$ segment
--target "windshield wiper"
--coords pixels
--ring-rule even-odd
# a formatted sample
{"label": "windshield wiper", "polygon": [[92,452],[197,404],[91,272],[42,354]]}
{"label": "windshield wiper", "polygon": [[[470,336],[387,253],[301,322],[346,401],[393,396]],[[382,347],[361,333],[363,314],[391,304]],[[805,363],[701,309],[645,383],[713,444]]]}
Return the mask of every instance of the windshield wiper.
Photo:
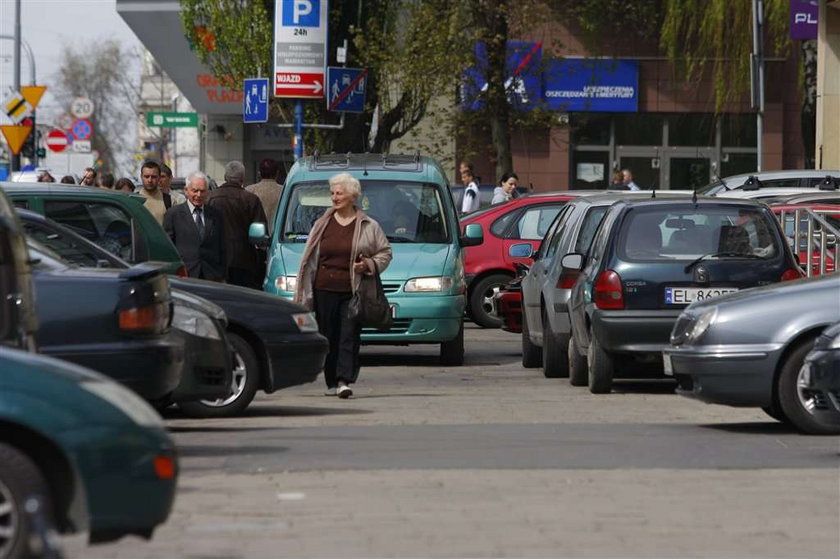
{"label": "windshield wiper", "polygon": [[687,273],[697,264],[702,261],[709,258],[730,257],[737,257],[753,259],[761,259],[762,257],[754,254],[738,252],[727,251],[725,252],[716,252],[703,255],[686,265],[683,272]]}

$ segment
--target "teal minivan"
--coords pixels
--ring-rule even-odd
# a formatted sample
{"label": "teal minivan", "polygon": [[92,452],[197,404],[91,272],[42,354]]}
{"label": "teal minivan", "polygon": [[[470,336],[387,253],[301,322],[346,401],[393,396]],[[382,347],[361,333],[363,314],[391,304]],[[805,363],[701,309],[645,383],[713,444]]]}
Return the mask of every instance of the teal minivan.
{"label": "teal minivan", "polygon": [[462,365],[464,357],[463,321],[466,289],[463,265],[463,248],[483,243],[483,234],[479,226],[468,226],[462,236],[453,200],[443,170],[435,159],[417,155],[343,154],[307,157],[296,161],[286,179],[272,233],[268,234],[264,225],[256,224],[251,227],[251,239],[268,245],[267,273],[263,286],[265,291],[289,298],[293,298],[300,261],[312,225],[331,205],[328,178],[340,172],[350,173],[362,183],[362,195],[356,204],[367,214],[380,223],[392,246],[393,260],[381,277],[394,317],[393,326],[388,330],[363,329],[362,342],[366,344],[404,345],[413,344],[440,344],[440,363],[447,365]]}

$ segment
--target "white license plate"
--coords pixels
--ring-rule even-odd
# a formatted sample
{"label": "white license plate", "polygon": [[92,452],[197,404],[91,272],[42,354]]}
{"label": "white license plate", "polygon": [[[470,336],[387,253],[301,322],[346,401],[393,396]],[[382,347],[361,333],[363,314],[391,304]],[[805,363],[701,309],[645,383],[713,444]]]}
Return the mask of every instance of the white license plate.
{"label": "white license plate", "polygon": [[730,293],[739,291],[739,288],[688,288],[666,287],[664,294],[664,300],[666,305],[677,305],[686,304],[711,298]]}
{"label": "white license plate", "polygon": [[664,374],[668,376],[673,376],[673,371],[671,359],[670,355],[663,353]]}

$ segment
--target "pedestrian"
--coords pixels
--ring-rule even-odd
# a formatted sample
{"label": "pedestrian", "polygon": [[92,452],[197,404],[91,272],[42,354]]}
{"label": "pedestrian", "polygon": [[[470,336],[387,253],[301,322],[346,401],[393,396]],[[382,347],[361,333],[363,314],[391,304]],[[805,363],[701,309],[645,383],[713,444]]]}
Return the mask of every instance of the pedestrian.
{"label": "pedestrian", "polygon": [[136,190],[133,181],[130,179],[124,177],[117,180],[114,189],[120,191],[127,193],[132,193]]}
{"label": "pedestrian", "polygon": [[144,205],[161,225],[163,223],[164,215],[169,207],[171,207],[171,199],[169,199],[169,205],[159,188],[160,174],[161,176],[159,163],[148,159],[141,168],[141,179],[143,188],[139,192],[146,197]]}
{"label": "pedestrian", "polygon": [[623,172],[619,170],[615,170],[612,174],[611,182],[608,188],[611,190],[629,190],[627,186],[624,183],[624,177]]}
{"label": "pedestrian", "polygon": [[461,180],[465,187],[461,207],[461,213],[468,213],[478,210],[480,206],[480,192],[478,186],[475,181],[473,170],[470,167],[461,172]]}
{"label": "pedestrian", "polygon": [[227,267],[224,218],[220,210],[206,204],[208,193],[208,180],[205,174],[198,171],[189,176],[185,187],[186,203],[173,206],[166,211],[163,226],[183,260],[189,277],[221,282],[225,281]]}
{"label": "pedestrian", "polygon": [[383,272],[391,261],[392,251],[385,234],[379,224],[355,206],[361,195],[361,186],[358,180],[348,173],[339,173],[329,179],[332,206],[313,225],[306,243],[297,277],[295,301],[315,312],[320,332],[328,339],[329,345],[324,371],[328,395],[337,395],[344,400],[353,395],[351,385],[358,379],[361,326],[348,315],[348,303],[361,284],[362,276]]}
{"label": "pedestrian", "polygon": [[491,204],[496,204],[508,202],[515,197],[518,178],[516,174],[511,172],[503,174],[500,181],[500,186],[495,187]]}
{"label": "pedestrian", "polygon": [[79,184],[83,186],[96,186],[96,182],[97,172],[93,167],[89,167],[85,169]]}
{"label": "pedestrian", "polygon": [[55,178],[47,171],[43,171],[42,173],[38,175],[37,182],[53,183],[55,182]]}
{"label": "pedestrian", "polygon": [[109,173],[101,173],[98,178],[98,182],[97,186],[104,189],[113,189],[115,182],[115,178],[113,174]]}
{"label": "pedestrian", "polygon": [[260,181],[246,187],[247,191],[252,193],[258,197],[262,204],[267,221],[267,226],[270,227],[274,222],[276,211],[282,191],[282,186],[277,181],[278,165],[274,160],[266,158],[259,163],[259,169]]}
{"label": "pedestrian", "polygon": [[60,183],[65,184],[76,184],[76,180],[74,179],[76,178],[71,175],[65,175],[60,179]]}
{"label": "pedestrian", "polygon": [[623,178],[623,182],[627,189],[627,190],[636,191],[640,190],[640,187],[634,182],[633,172],[628,168],[622,169]]}
{"label": "pedestrian", "polygon": [[256,289],[261,288],[261,280],[258,276],[262,266],[259,253],[248,237],[250,224],[255,222],[266,223],[266,218],[261,201],[256,195],[243,189],[245,174],[244,165],[238,161],[231,161],[224,167],[224,183],[209,195],[207,204],[220,210],[225,222],[228,283]]}
{"label": "pedestrian", "polygon": [[186,197],[182,193],[171,190],[171,182],[173,177],[173,173],[170,167],[164,163],[160,167],[161,172],[158,186],[164,198],[164,202],[168,210],[173,205],[174,205],[186,202]]}

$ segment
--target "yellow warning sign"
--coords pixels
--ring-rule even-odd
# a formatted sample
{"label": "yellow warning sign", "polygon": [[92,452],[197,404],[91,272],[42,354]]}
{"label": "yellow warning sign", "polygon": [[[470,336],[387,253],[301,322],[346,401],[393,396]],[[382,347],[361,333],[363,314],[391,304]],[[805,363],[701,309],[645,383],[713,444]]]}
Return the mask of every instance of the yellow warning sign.
{"label": "yellow warning sign", "polygon": [[29,102],[19,93],[15,93],[4,101],[4,111],[15,124],[18,124],[22,120],[32,114],[33,108]]}
{"label": "yellow warning sign", "polygon": [[20,88],[20,92],[24,98],[31,106],[33,110],[37,107],[39,102],[47,88],[47,86],[23,86]]}
{"label": "yellow warning sign", "polygon": [[31,132],[33,127],[30,125],[0,125],[0,130],[5,138],[11,151],[14,155],[18,155],[26,139]]}

